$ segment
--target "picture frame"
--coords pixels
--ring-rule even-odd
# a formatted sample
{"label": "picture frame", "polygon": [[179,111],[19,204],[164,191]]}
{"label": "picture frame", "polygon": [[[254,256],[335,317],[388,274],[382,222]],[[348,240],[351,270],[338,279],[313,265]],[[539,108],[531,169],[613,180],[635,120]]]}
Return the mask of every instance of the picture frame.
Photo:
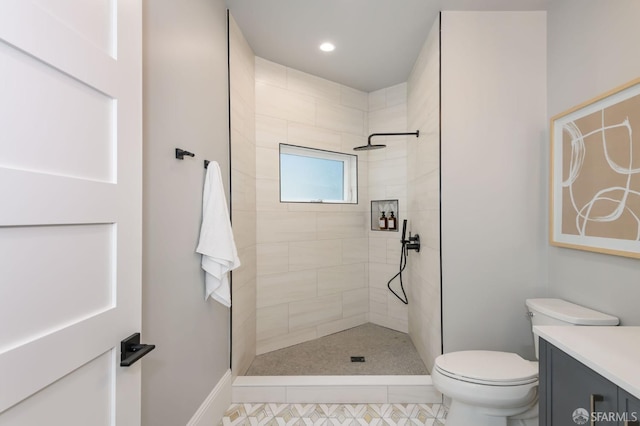
{"label": "picture frame", "polygon": [[551,118],[550,129],[550,245],[635,258],[640,258],[640,78],[625,84]]}

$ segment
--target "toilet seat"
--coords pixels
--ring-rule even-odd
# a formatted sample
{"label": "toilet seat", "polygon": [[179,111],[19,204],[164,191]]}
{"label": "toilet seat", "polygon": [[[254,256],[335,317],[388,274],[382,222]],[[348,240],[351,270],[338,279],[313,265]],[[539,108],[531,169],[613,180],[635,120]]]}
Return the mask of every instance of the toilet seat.
{"label": "toilet seat", "polygon": [[442,374],[453,379],[481,385],[498,386],[515,386],[533,383],[538,380],[538,363],[526,360],[514,353],[491,351],[479,351],[464,351],[448,353],[437,357],[434,367]]}

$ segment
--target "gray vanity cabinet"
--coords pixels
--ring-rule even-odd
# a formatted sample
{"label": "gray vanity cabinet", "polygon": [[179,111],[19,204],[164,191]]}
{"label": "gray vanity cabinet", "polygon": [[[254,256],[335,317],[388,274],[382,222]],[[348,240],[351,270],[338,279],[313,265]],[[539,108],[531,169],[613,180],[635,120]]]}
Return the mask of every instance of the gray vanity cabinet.
{"label": "gray vanity cabinet", "polygon": [[[637,425],[632,417],[620,418],[620,413],[640,413],[640,401],[617,386],[561,350],[540,338],[539,354],[540,362],[540,383],[539,388],[540,426],[563,426],[579,424],[598,425]],[[591,412],[601,413],[609,418],[601,417],[591,418]]]}
{"label": "gray vanity cabinet", "polygon": [[624,390],[619,388],[618,399],[618,413],[627,413],[628,420],[627,423],[622,423],[626,426],[640,426],[640,400],[635,397]]}

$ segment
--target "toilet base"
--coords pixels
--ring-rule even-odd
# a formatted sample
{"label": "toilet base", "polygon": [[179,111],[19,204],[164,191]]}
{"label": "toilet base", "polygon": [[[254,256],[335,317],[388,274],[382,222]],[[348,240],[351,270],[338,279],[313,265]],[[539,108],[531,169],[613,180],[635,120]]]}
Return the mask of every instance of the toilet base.
{"label": "toilet base", "polygon": [[446,426],[467,426],[471,425],[476,426],[539,426],[537,411],[538,413],[538,406],[537,402],[530,407],[511,411],[493,410],[470,405],[454,400],[449,408],[446,420]]}

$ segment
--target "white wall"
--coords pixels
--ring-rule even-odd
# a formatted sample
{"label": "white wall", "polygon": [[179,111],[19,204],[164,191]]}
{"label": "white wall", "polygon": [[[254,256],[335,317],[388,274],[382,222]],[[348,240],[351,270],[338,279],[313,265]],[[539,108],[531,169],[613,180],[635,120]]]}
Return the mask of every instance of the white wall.
{"label": "white wall", "polygon": [[543,213],[545,200],[546,177],[544,173],[547,118],[546,109],[546,20],[544,12],[442,12],[442,60],[441,195],[443,306],[443,343],[445,352],[467,349],[485,349],[517,352],[529,358],[533,357],[530,323],[525,316],[524,302],[527,297],[538,296],[546,292],[545,248],[546,244],[546,218]]}
{"label": "white wall", "polygon": [[440,174],[439,153],[440,131],[439,91],[440,87],[440,62],[439,57],[440,25],[439,16],[434,23],[415,63],[408,82],[408,124],[410,129],[420,129],[420,138],[408,140],[407,161],[408,229],[420,235],[422,247],[420,253],[410,252],[407,269],[409,297],[408,313],[409,333],[414,344],[427,368],[431,369],[435,359],[441,352],[442,341],[441,332],[440,231]]}
{"label": "white wall", "polygon": [[[142,422],[149,426],[186,425],[229,368],[229,310],[216,302],[204,299],[204,276],[200,266],[200,256],[195,253],[201,220],[202,191],[205,171],[203,159],[219,161],[228,190],[229,163],[228,156],[228,123],[226,9],[222,0],[198,0],[182,3],[166,0],[147,0],[143,4],[144,75],[144,100],[143,317],[142,332],[146,342],[158,345],[145,359],[142,369]],[[178,161],[173,153],[176,146],[194,152],[196,157]]]}
{"label": "white wall", "polygon": [[[640,38],[640,3],[636,0],[618,0],[614,2],[603,0],[562,0],[548,3],[548,112],[550,117],[586,101],[640,76],[640,56],[637,51]],[[640,310],[637,305],[640,298],[640,260],[562,248],[550,247],[548,256],[549,268],[549,290],[551,295],[573,301],[620,317],[624,325],[640,325]]]}

